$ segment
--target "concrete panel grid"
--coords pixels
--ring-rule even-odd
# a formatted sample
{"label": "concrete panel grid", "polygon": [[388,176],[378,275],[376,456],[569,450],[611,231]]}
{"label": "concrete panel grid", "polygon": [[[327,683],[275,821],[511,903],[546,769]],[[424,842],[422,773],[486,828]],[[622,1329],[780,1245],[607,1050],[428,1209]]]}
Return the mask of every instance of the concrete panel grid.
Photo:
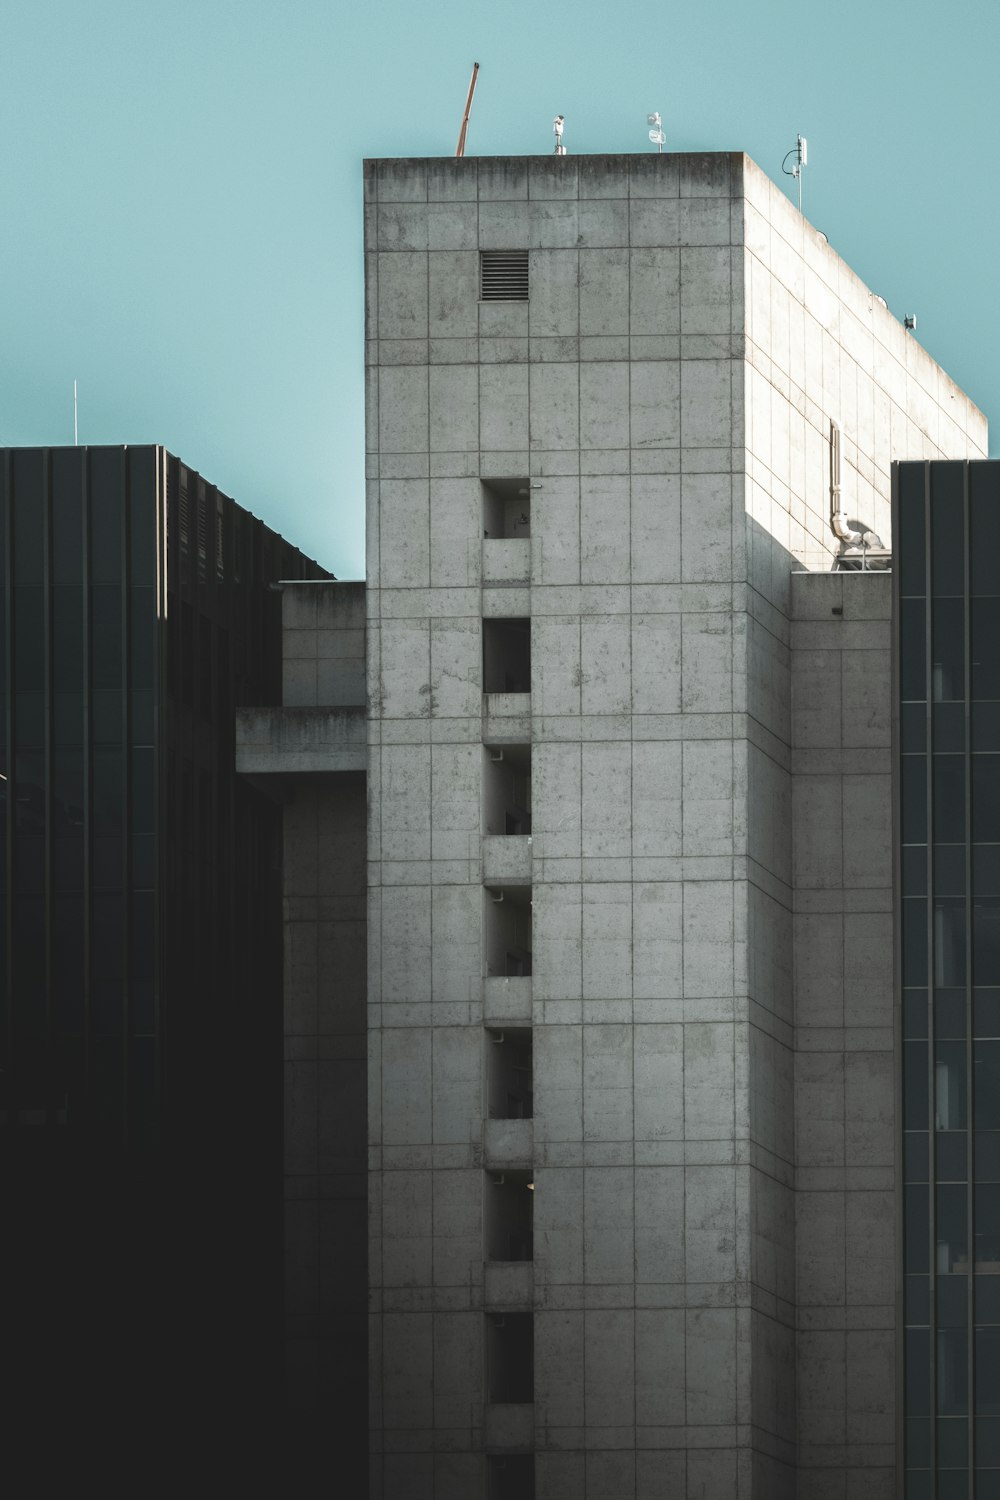
{"label": "concrete panel grid", "polygon": [[[371,1140],[374,1310],[373,1496],[481,1494],[483,1453],[532,1449],[538,1496],[810,1497],[854,1471],[880,1484],[891,1440],[892,1143],[888,933],[886,656],[873,578],[835,577],[844,616],[811,605],[793,566],[829,570],[837,545],[828,524],[828,422],[841,420],[856,511],[887,537],[890,457],[917,456],[943,437],[982,452],[982,423],[775,188],[742,156],[370,163],[369,292],[374,490],[369,511],[370,680],[369,1001],[377,1096]],[[496,712],[482,715],[481,619],[531,616],[531,760],[530,945],[512,938],[483,874],[507,867],[481,839],[482,742],[495,743]],[[484,1123],[483,994],[505,981],[530,988],[533,1062],[532,1258],[517,1281],[483,1249],[483,1194],[502,1185],[484,1155]],[[482,479],[532,480],[529,587],[489,547],[489,590],[482,590]],[[491,1402],[487,1330],[502,1315],[533,1314],[533,1401]],[[528,251],[528,303],[478,302],[478,249]],[[486,974],[489,953],[512,970]]]}

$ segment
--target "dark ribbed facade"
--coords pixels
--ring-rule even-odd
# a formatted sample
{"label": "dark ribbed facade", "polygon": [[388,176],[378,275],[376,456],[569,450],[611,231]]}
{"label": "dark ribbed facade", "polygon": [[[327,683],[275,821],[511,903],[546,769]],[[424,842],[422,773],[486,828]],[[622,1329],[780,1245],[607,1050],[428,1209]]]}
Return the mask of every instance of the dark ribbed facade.
{"label": "dark ribbed facade", "polygon": [[280,808],[234,774],[234,705],[281,702],[280,578],[325,578],[320,568],[161,447],[0,450],[0,664],[6,713],[2,748],[4,839],[0,1136],[16,1231],[6,1243],[24,1315],[22,1388],[26,1410],[85,1411],[93,1398],[93,1344],[113,1350],[111,1386],[99,1398],[143,1420],[183,1380],[192,1414],[213,1404],[265,1410],[279,1383],[281,1073]]}
{"label": "dark ribbed facade", "polygon": [[953,1500],[1000,1495],[1000,463],[981,462],[900,463],[894,481],[898,829],[899,953],[903,1070],[903,1225],[905,1342],[904,1409],[907,1500]]}

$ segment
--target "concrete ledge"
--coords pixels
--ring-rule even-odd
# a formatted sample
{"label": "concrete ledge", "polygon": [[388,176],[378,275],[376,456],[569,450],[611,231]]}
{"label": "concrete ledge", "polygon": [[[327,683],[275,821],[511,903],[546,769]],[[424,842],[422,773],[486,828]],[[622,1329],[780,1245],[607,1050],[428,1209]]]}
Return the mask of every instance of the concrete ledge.
{"label": "concrete ledge", "polygon": [[236,769],[239,774],[253,775],[322,774],[365,771],[367,767],[367,717],[365,707],[345,708],[290,708],[238,709],[236,716]]}
{"label": "concrete ledge", "polygon": [[496,584],[527,583],[530,577],[530,541],[526,538],[484,540],[482,544],[482,576],[484,585]]}
{"label": "concrete ledge", "polygon": [[532,977],[504,977],[492,976],[485,979],[483,985],[483,1014],[484,1024],[506,1026],[518,1024],[530,1025],[532,1018]]}
{"label": "concrete ledge", "polygon": [[531,884],[532,874],[532,844],[531,835],[485,835],[482,840],[482,862],[484,882],[491,885],[502,885],[508,883],[519,885]]}
{"label": "concrete ledge", "polygon": [[485,1442],[487,1450],[530,1450],[534,1444],[534,1404],[488,1404],[485,1409]]}
{"label": "concrete ledge", "polygon": [[488,1168],[523,1168],[531,1166],[533,1157],[533,1119],[485,1119],[484,1124],[484,1141],[485,1163]]}
{"label": "concrete ledge", "polygon": [[498,693],[483,695],[483,743],[492,744],[515,743],[528,744],[531,739],[531,694]]}
{"label": "concrete ledge", "polygon": [[484,1306],[489,1311],[531,1311],[533,1306],[534,1277],[532,1261],[519,1262],[486,1262],[484,1268]]}

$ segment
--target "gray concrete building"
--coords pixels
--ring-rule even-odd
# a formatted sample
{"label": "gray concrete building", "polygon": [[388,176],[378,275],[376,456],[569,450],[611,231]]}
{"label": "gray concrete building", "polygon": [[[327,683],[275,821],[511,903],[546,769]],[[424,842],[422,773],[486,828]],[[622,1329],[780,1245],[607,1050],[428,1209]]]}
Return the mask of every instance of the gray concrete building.
{"label": "gray concrete building", "polygon": [[341,1230],[359,1200],[361,995],[367,998],[371,1495],[383,1500],[543,1497],[547,1500],[862,1500],[896,1493],[896,1277],[889,582],[833,529],[889,537],[892,460],[985,455],[985,419],[773,184],[742,154],[384,161],[365,164],[369,478],[367,591],[332,583],[286,591],[286,709],[240,729],[242,766],[260,776],[308,771],[308,790],[286,806],[286,1013],[289,1350],[297,1409],[322,1417],[346,1383],[337,1342],[356,1312],[364,1258]]}

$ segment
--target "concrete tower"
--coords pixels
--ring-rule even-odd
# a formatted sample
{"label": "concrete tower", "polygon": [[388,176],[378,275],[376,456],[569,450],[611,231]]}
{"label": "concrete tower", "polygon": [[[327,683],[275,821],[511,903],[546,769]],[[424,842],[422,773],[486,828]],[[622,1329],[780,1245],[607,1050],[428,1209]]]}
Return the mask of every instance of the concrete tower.
{"label": "concrete tower", "polygon": [[[895,1234],[886,580],[871,575],[801,580],[794,637],[792,571],[830,572],[839,544],[830,527],[830,420],[844,430],[844,510],[889,540],[891,460],[983,455],[984,419],[767,178],[741,154],[389,161],[366,164],[368,393],[369,1035],[373,1495],[395,1500],[544,1495],[549,1500],[891,1495],[894,1462]],[[793,740],[793,646],[800,669]]]}

